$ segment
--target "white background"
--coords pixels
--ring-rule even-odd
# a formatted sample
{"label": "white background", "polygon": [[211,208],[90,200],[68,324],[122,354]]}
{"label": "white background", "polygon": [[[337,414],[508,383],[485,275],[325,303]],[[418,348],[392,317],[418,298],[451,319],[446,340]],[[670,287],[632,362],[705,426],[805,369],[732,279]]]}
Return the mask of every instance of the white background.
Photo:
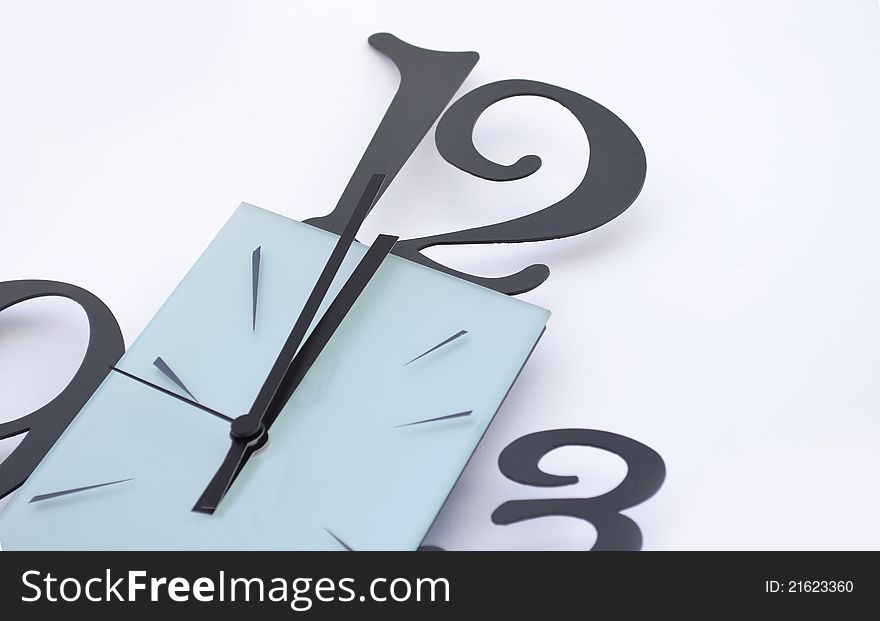
{"label": "white background", "polygon": [[[875,1],[475,2],[153,2],[2,2],[0,16],[0,279],[45,278],[73,282],[98,294],[115,312],[129,345],[241,200],[303,220],[333,207],[397,86],[397,71],[365,42],[372,32],[388,31],[424,48],[479,51],[483,57],[461,91],[498,79],[521,77],[546,81],[581,92],[612,109],[634,129],[647,151],[649,177],[633,208],[602,229],[568,240],[518,246],[444,249],[431,255],[472,272],[500,276],[535,261],[551,265],[550,281],[522,298],[554,311],[548,331],[428,539],[449,548],[586,548],[596,535],[590,525],[558,517],[507,527],[492,527],[488,515],[504,499],[593,495],[614,486],[626,472],[620,459],[593,449],[560,448],[541,463],[549,471],[582,476],[576,489],[535,490],[504,480],[494,462],[508,442],[530,431],[567,426],[602,429],[632,436],[662,453],[669,473],[661,493],[629,513],[642,526],[646,549],[754,549],[879,548],[880,332],[880,190],[878,186],[880,9]],[[554,102],[522,97],[495,105],[477,125],[476,143],[487,156],[508,163],[529,152],[543,156],[543,170],[520,182],[497,184],[475,179],[447,165],[435,151],[432,131],[372,214],[362,240],[382,231],[410,237],[501,220],[548,205],[574,189],[588,161],[587,143],[575,120]],[[88,338],[84,318],[73,303],[49,300],[25,303],[0,314],[0,420],[13,419],[47,402],[72,377]],[[0,441],[0,458],[15,445]]]}

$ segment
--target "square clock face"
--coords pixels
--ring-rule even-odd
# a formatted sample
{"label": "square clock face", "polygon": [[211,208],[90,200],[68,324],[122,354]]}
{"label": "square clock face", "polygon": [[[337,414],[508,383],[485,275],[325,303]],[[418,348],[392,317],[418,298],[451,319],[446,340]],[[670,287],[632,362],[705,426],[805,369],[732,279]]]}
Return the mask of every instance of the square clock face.
{"label": "square clock face", "polygon": [[[543,331],[550,312],[395,256],[388,257],[272,426],[266,447],[248,461],[214,515],[191,511],[231,446],[229,421],[248,412],[337,240],[336,235],[243,203],[0,516],[0,542],[4,549],[135,549],[416,550]],[[366,251],[364,245],[353,244],[318,315],[319,318]]]}

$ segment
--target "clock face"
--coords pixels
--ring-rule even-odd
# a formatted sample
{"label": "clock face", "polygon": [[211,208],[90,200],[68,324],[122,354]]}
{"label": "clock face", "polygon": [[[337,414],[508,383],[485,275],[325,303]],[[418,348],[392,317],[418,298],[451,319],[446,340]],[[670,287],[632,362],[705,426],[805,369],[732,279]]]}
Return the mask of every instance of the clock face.
{"label": "clock face", "polygon": [[[549,277],[549,266],[535,263],[503,276],[473,275],[440,263],[422,253],[435,246],[543,242],[587,233],[622,214],[639,195],[646,173],[646,155],[633,131],[610,110],[575,91],[533,80],[505,79],[474,88],[445,109],[480,57],[474,52],[444,52],[415,47],[386,32],[369,37],[370,44],[396,64],[400,85],[333,211],[299,223],[245,204],[241,206],[127,353],[115,317],[96,295],[67,283],[33,280],[0,282],[0,310],[36,297],[59,296],[74,300],[85,310],[90,330],[89,346],[79,370],[68,386],[43,408],[0,426],[0,439],[27,434],[0,470],[0,498],[23,486],[0,517],[0,542],[9,549],[417,549],[547,325],[548,311],[509,297],[535,289]],[[468,174],[501,183],[534,175],[542,163],[533,153],[506,165],[484,158],[472,140],[481,113],[502,99],[535,95],[559,103],[570,111],[590,140],[589,166],[581,182],[564,198],[523,215],[491,224],[410,239],[380,234],[368,248],[353,241],[366,217],[436,120],[435,143],[443,159]],[[490,517],[495,524],[510,524],[547,516],[571,516],[597,526],[596,549],[640,549],[642,538],[636,523],[621,513],[656,493],[666,474],[662,459],[649,448],[625,437],[586,429],[550,429],[519,438],[498,457],[501,474],[521,485],[563,488],[578,477],[550,475],[538,467],[544,455],[562,446],[588,446],[610,451],[626,461],[628,475],[614,490],[595,498],[512,499],[499,505]]]}
{"label": "clock face", "polygon": [[[336,235],[245,204],[236,212],[2,514],[0,531],[5,549],[416,549],[543,331],[550,313],[545,310],[392,255],[386,259],[272,425],[269,443],[248,461],[213,516],[191,510],[229,451],[230,421],[248,412],[336,242]],[[319,318],[367,250],[357,243],[349,251],[318,313]]]}

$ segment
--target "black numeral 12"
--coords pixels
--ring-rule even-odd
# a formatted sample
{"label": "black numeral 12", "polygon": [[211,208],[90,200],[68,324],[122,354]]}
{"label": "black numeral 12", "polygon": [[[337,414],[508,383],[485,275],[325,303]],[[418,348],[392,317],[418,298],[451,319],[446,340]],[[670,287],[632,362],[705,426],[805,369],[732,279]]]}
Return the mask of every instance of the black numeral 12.
{"label": "black numeral 12", "polygon": [[[445,245],[533,242],[556,239],[580,234],[603,225],[626,210],[640,193],[646,174],[645,152],[635,134],[610,110],[576,92],[545,83],[526,80],[502,80],[479,87],[458,99],[441,118],[436,129],[436,144],[441,156],[454,166],[473,175],[492,181],[513,181],[537,172],[542,163],[538,155],[526,155],[511,165],[502,165],[482,157],[471,140],[476,121],[487,108],[503,99],[520,96],[540,96],[560,103],[578,119],[590,141],[590,160],[582,182],[565,198],[530,214],[495,224],[397,242],[394,254],[512,296],[538,287],[550,275],[548,266],[536,263],[512,275],[496,278],[480,277],[455,270],[423,256],[422,251],[432,246]],[[387,173],[384,192],[480,58],[475,52],[440,52],[417,48],[385,32],[369,37],[370,44],[391,59],[400,70],[400,84],[397,92],[333,212],[306,222],[338,234],[354,208],[360,191],[375,170]]]}

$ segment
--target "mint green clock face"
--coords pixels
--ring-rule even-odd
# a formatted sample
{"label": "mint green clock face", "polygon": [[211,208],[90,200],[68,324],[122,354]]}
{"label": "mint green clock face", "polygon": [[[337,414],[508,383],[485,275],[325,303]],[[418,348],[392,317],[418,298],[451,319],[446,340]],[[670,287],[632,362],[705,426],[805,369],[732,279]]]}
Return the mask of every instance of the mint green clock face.
{"label": "mint green clock face", "polygon": [[[271,428],[269,446],[249,461],[213,516],[190,511],[229,449],[229,422],[212,412],[231,418],[247,413],[336,240],[335,235],[243,203],[24,486],[0,515],[0,541],[5,549],[416,549],[543,331],[550,312],[394,256],[387,259]],[[350,251],[327,299],[333,296],[366,251],[357,243]],[[201,408],[167,393],[197,401]],[[259,247],[259,268],[251,259]]]}

